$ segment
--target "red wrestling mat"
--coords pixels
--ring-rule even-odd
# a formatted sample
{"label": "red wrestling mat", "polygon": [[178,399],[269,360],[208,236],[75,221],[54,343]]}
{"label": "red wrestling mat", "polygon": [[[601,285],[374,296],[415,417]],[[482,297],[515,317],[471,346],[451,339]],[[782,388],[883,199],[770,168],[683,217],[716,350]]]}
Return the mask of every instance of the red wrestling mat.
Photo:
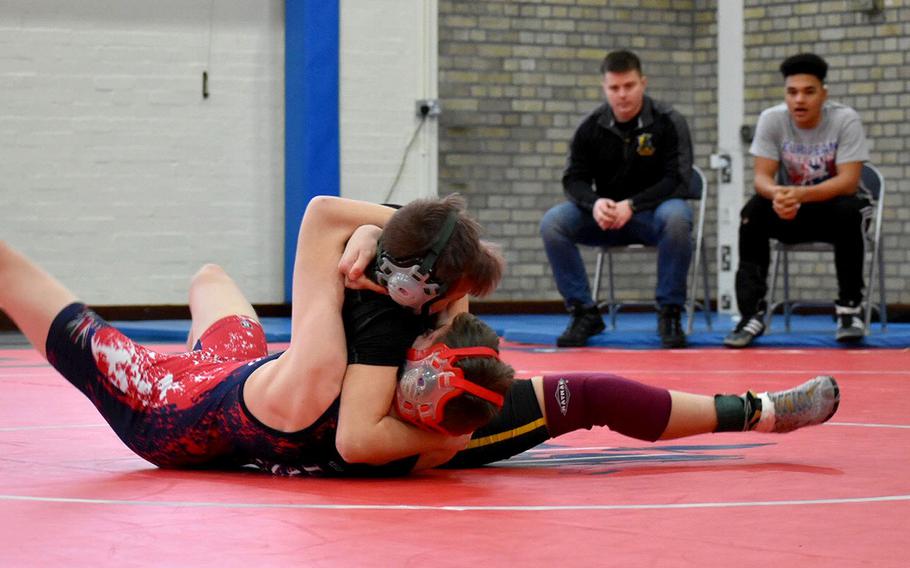
{"label": "red wrestling mat", "polygon": [[906,518],[910,518],[910,368],[910,351],[743,350],[622,351],[598,349],[544,350],[512,345],[503,353],[523,376],[542,372],[597,369],[671,388],[707,393],[786,388],[816,374],[836,375],[842,388],[841,408],[830,424],[784,436],[712,435],[650,445],[601,430],[571,434],[511,460],[479,470],[438,471],[396,480],[336,480],[273,478],[263,474],[183,472],[156,469],[130,453],[107,428],[88,401],[29,350],[0,350],[0,566],[469,566],[473,564],[528,566],[860,566],[905,567]]}

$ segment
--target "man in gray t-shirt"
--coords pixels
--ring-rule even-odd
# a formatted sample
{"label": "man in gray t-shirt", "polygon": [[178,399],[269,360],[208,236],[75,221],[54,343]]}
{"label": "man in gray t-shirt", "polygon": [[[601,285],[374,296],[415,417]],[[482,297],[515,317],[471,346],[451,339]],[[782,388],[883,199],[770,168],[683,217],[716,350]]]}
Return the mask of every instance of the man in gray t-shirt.
{"label": "man in gray t-shirt", "polygon": [[868,199],[859,183],[863,162],[869,159],[866,140],[859,114],[849,106],[827,101],[827,90],[824,84],[827,63],[816,54],[799,54],[786,59],[780,67],[786,86],[785,103],[767,109],[760,115],[750,151],[754,157],[756,193],[742,209],[739,235],[739,264],[736,277],[737,301],[742,320],[723,342],[727,347],[745,347],[764,332],[768,268],[770,261],[769,240],[773,238],[788,243],[822,241],[834,244],[838,291],[835,310],[838,317],[837,341],[859,341],[865,332],[861,311],[863,289],[864,221],[871,209]]}

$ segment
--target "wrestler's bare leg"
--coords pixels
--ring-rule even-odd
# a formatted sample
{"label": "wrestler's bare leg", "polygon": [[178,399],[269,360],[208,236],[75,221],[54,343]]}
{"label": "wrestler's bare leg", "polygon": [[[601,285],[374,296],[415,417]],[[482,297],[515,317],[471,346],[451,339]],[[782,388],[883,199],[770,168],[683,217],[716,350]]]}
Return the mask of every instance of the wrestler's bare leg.
{"label": "wrestler's bare leg", "polygon": [[255,310],[234,281],[221,267],[215,264],[206,264],[200,268],[191,280],[189,295],[189,305],[192,321],[188,339],[188,349],[192,349],[199,338],[211,325],[222,318],[234,315],[246,316],[258,321]]}
{"label": "wrestler's bare leg", "polygon": [[4,242],[0,240],[0,309],[7,314],[40,354],[46,358],[46,345],[47,335],[54,319],[63,308],[77,300],[75,295],[39,266]]}

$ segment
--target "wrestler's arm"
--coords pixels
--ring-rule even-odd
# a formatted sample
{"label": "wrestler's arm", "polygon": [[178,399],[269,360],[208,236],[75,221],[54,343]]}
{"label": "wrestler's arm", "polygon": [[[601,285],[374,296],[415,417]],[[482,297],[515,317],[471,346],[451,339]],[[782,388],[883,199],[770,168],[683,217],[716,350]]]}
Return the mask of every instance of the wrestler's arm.
{"label": "wrestler's arm", "polygon": [[344,299],[342,282],[338,275],[337,268],[348,240],[357,228],[363,225],[384,226],[394,213],[395,209],[366,202],[333,197],[317,196],[309,203],[301,225],[295,257],[292,291],[292,328],[291,347],[311,349],[311,338],[307,332],[318,331],[318,327],[308,327],[310,320],[308,313],[312,304],[322,305],[321,297],[331,293],[331,302],[339,314]]}
{"label": "wrestler's arm", "polygon": [[344,460],[351,463],[382,464],[409,456],[440,451],[451,454],[467,445],[469,436],[455,437],[425,431],[409,425],[389,414],[397,383],[397,367],[353,364],[349,365],[345,374],[340,403],[338,427],[336,437],[336,447]]}
{"label": "wrestler's arm", "polygon": [[347,361],[344,330],[340,315],[344,299],[343,286],[337,267],[347,240],[357,227],[364,224],[383,226],[395,211],[391,208],[360,201],[320,196],[312,199],[308,205],[301,224],[294,265],[292,300],[292,334],[289,348],[267,368],[251,376],[244,386],[244,402],[255,417],[267,425],[280,431],[295,431],[307,426],[320,416],[338,395]]}

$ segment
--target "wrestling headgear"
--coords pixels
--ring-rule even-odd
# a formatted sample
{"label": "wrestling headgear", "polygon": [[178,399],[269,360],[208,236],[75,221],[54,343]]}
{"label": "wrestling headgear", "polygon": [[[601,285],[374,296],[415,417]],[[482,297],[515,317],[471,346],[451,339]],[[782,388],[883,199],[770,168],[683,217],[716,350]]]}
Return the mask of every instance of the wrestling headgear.
{"label": "wrestling headgear", "polygon": [[396,259],[383,249],[381,238],[378,247],[375,277],[378,283],[387,288],[390,296],[398,304],[411,308],[418,313],[445,294],[448,285],[431,278],[436,260],[454,232],[458,214],[454,211],[449,213],[437,237],[430,246],[425,256],[402,260]]}
{"label": "wrestling headgear", "polygon": [[445,415],[445,406],[452,399],[466,392],[485,400],[501,408],[504,402],[503,396],[465,379],[462,369],[453,365],[460,359],[473,356],[490,357],[499,357],[494,349],[487,347],[449,348],[446,344],[438,343],[428,349],[422,350],[409,350],[406,364],[396,392],[396,404],[399,415],[405,420],[423,429],[449,434],[441,425]]}

